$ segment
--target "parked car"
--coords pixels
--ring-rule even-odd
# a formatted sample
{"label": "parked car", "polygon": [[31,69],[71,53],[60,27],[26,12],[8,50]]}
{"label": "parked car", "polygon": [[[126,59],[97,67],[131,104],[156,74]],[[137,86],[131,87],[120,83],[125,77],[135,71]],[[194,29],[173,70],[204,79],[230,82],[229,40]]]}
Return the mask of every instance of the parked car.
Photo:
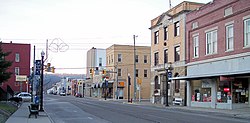
{"label": "parked car", "polygon": [[66,96],[66,93],[64,92],[60,92],[60,96]]}
{"label": "parked car", "polygon": [[80,97],[81,99],[82,95],[81,93],[77,93],[76,92],[75,97]]}
{"label": "parked car", "polygon": [[181,98],[174,98],[173,103],[173,105],[183,105],[183,99]]}
{"label": "parked car", "polygon": [[21,92],[13,96],[16,97],[22,98],[22,101],[26,102],[30,102],[31,100],[31,94],[27,92]]}

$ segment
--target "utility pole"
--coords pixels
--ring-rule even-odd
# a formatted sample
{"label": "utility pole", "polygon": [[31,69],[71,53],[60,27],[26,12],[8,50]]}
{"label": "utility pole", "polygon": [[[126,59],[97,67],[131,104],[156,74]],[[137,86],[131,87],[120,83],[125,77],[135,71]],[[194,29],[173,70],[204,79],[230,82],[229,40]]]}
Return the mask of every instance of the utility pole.
{"label": "utility pole", "polygon": [[31,86],[32,84],[31,90],[32,88],[31,93],[32,91],[32,100],[34,103],[35,91],[35,68],[36,70],[35,65],[35,61],[36,63],[35,58],[35,44],[34,47],[34,52],[33,56],[34,54],[33,59],[33,76],[32,80],[33,78],[32,82]]}
{"label": "utility pole", "polygon": [[[130,74],[128,74],[128,102],[130,102],[130,89],[131,81]],[[132,103],[132,102],[131,101],[131,103]]]}
{"label": "utility pole", "polygon": [[135,42],[135,38],[138,36],[134,35],[133,34],[134,44],[134,102],[136,99],[136,63],[135,58],[136,60],[136,55]]}

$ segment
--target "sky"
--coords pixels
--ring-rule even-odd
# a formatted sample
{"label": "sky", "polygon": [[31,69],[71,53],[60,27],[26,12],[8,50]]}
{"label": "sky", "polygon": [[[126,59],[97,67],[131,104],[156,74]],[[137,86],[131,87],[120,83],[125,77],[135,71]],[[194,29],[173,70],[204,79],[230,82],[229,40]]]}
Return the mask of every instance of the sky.
{"label": "sky", "polygon": [[[49,49],[48,52],[48,57],[46,61],[56,68],[56,73],[86,74],[86,61],[87,51],[93,47],[106,49],[107,48],[114,44],[118,44],[133,45],[133,35],[137,35],[136,41],[136,45],[145,46],[150,46],[151,35],[149,29],[151,20],[169,10],[169,0],[0,0],[0,41],[7,43],[11,41],[14,43],[26,43],[31,44],[31,61],[33,60],[34,45],[36,48],[35,59],[41,59],[41,51],[46,51],[46,41],[48,40]],[[182,0],[172,0],[170,5],[175,6],[184,1]],[[186,0],[189,1],[203,3],[207,3],[212,0]],[[32,61],[31,66],[33,65]]]}

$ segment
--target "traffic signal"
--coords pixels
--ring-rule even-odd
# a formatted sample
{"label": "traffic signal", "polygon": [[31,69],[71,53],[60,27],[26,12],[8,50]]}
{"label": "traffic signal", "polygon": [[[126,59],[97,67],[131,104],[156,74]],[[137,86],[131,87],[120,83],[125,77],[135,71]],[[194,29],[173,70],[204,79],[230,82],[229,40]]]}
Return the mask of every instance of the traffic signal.
{"label": "traffic signal", "polygon": [[55,73],[55,67],[53,67],[55,66],[51,67],[51,72],[54,73]]}
{"label": "traffic signal", "polygon": [[93,69],[91,67],[90,72],[90,74],[93,74]]}
{"label": "traffic signal", "polygon": [[102,70],[102,74],[106,75],[104,74],[106,74],[106,70]]}

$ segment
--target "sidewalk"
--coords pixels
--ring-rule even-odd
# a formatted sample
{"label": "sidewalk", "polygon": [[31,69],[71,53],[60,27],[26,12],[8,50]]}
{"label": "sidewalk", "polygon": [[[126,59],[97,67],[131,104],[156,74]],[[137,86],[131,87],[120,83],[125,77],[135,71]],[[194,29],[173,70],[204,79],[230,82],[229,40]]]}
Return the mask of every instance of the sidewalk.
{"label": "sidewalk", "polygon": [[196,111],[208,113],[213,113],[213,115],[222,115],[232,117],[245,119],[249,119],[250,121],[250,107],[237,109],[230,110],[226,109],[216,109],[208,108],[196,107],[178,106],[174,106],[169,104],[169,105],[167,108],[165,105],[159,104],[154,104],[152,103],[148,100],[143,100],[140,102],[136,101],[136,102],[129,103],[126,99],[118,99],[120,100],[112,99],[103,100],[105,99],[98,99],[101,101],[110,101],[117,102],[125,104],[141,105],[150,106],[158,107],[173,110],[186,111],[192,113],[192,111]]}
{"label": "sidewalk", "polygon": [[30,119],[29,116],[29,111],[28,106],[31,104],[29,103],[22,103],[22,104],[15,113],[12,114],[6,122],[7,123],[18,123],[16,122],[21,123],[51,123],[51,121],[48,116],[46,112],[39,112],[39,114],[36,119],[34,115],[31,115]]}

